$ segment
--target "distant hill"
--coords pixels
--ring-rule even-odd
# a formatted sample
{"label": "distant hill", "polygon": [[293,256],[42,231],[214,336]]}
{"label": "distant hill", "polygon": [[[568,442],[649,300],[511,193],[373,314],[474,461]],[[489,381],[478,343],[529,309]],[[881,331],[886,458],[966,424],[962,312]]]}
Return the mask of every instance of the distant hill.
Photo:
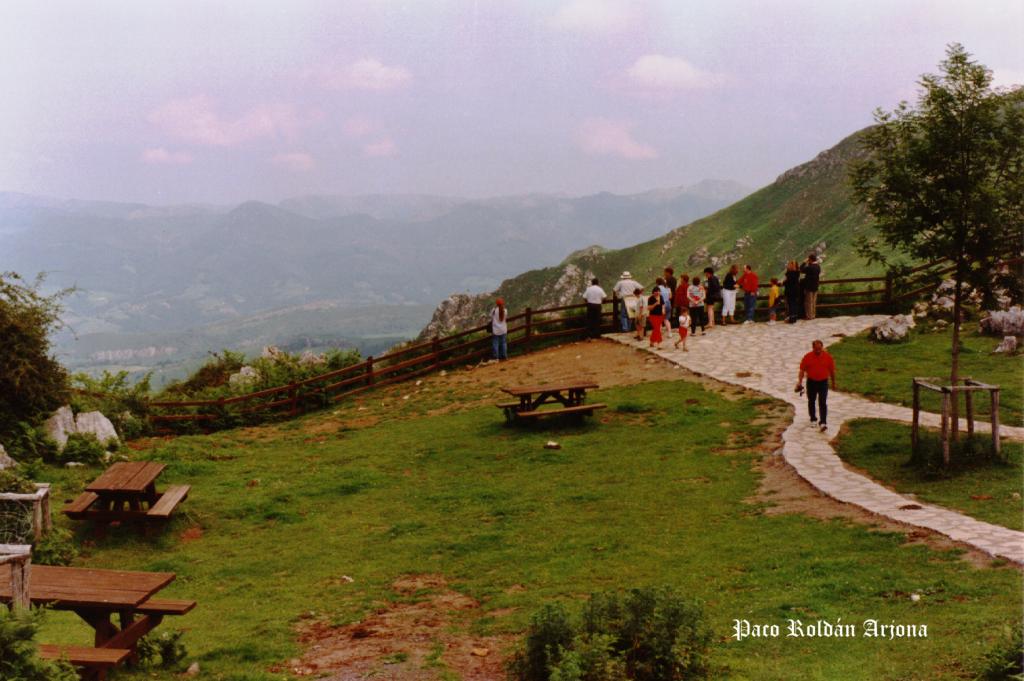
{"label": "distant hill", "polygon": [[589,279],[597,275],[608,292],[625,269],[649,288],[666,265],[672,265],[677,273],[702,271],[709,264],[721,270],[731,264],[750,263],[765,276],[781,275],[788,259],[802,260],[812,249],[820,255],[825,276],[838,277],[879,273],[866,265],[853,249],[854,240],[870,228],[866,214],[850,202],[847,172],[850,162],[861,155],[857,132],[811,160],[784,173],[772,183],[724,209],[641,243],[616,250],[594,247],[578,251],[556,266],[529,271],[503,282],[493,293],[474,295],[454,295],[440,305],[420,337],[426,337],[479,323],[497,295],[503,297],[513,310],[576,303]]}
{"label": "distant hill", "polygon": [[[58,350],[79,368],[92,368],[88,356],[131,358],[130,348],[141,339],[144,348],[160,345],[154,338],[257,317],[269,310],[301,310],[309,304],[330,303],[336,327],[326,333],[368,349],[378,342],[368,325],[365,338],[357,327],[343,322],[344,310],[376,307],[403,320],[394,324],[409,338],[428,321],[431,308],[453,291],[483,291],[528,268],[555,265],[573,251],[594,242],[617,248],[657,235],[668,227],[712,213],[746,193],[746,189],[730,182],[706,181],[697,185],[623,196],[607,193],[575,198],[541,194],[475,199],[411,195],[307,196],[288,199],[277,205],[253,201],[234,206],[198,205],[164,206],[60,199],[0,192],[0,271],[13,270],[28,276],[44,270],[52,287],[77,286],[78,292],[67,301],[67,319],[79,339],[90,338],[88,353],[75,348],[75,338],[63,335]],[[290,330],[273,323],[258,331],[249,324],[247,336],[284,343],[310,319],[299,315]],[[168,341],[166,348],[186,345]]]}

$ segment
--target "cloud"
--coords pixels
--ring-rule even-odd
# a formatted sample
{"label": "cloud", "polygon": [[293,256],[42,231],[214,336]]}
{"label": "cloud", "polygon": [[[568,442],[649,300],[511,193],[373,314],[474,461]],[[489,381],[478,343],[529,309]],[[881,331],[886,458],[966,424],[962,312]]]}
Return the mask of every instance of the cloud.
{"label": "cloud", "polygon": [[549,25],[558,29],[587,33],[604,34],[619,32],[632,27],[637,21],[637,15],[632,5],[624,0],[574,0],[563,6],[554,16],[549,19]]}
{"label": "cloud", "polygon": [[342,129],[346,136],[353,138],[359,138],[364,137],[379,129],[378,123],[364,116],[352,116],[344,121],[342,125]]}
{"label": "cloud", "polygon": [[256,139],[269,136],[292,137],[301,124],[299,116],[290,105],[266,105],[254,108],[233,119],[226,119],[217,112],[211,99],[205,96],[168,101],[149,115],[148,120],[166,133],[185,141],[201,145],[226,147],[240,144]]}
{"label": "cloud", "polygon": [[578,133],[577,140],[581,149],[590,155],[615,156],[632,160],[643,160],[657,158],[658,154],[654,148],[635,139],[632,134],[633,124],[625,122],[602,118],[592,118],[584,121]]}
{"label": "cloud", "polygon": [[162,147],[143,150],[141,157],[144,162],[152,164],[164,164],[179,165],[191,163],[193,161],[193,157],[190,153],[182,151],[170,151]]}
{"label": "cloud", "polygon": [[394,90],[403,86],[411,80],[412,76],[408,70],[401,66],[388,66],[373,58],[363,58],[345,66],[338,68],[319,70],[318,75],[320,81],[323,86],[332,89],[358,89],[379,92]]}
{"label": "cloud", "polygon": [[294,172],[306,172],[312,170],[316,165],[316,161],[310,154],[303,152],[289,152],[276,154],[271,160],[274,164],[287,170]]}
{"label": "cloud", "polygon": [[703,89],[717,87],[727,82],[726,76],[702,70],[694,66],[685,59],[656,54],[649,54],[640,57],[627,71],[627,76],[631,84],[646,90],[670,90]]}
{"label": "cloud", "polygon": [[380,140],[364,145],[362,151],[364,157],[371,158],[382,158],[391,157],[397,154],[397,146],[391,138],[387,137]]}
{"label": "cloud", "polygon": [[993,70],[993,86],[998,87],[1003,87],[1020,86],[1024,85],[1024,70],[999,68]]}

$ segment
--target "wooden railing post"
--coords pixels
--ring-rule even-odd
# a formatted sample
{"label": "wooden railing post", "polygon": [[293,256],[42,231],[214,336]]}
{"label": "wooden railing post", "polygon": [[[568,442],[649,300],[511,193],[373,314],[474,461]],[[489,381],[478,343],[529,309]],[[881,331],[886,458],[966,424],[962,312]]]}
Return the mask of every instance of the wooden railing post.
{"label": "wooden railing post", "polygon": [[887,272],[885,278],[884,301],[887,311],[892,312],[893,302],[893,284],[894,284],[892,272]]}
{"label": "wooden railing post", "polygon": [[943,389],[941,395],[942,402],[941,405],[941,433],[943,462],[944,466],[948,468],[950,461],[950,436],[949,427],[951,403],[950,398],[950,393],[947,389]]}
{"label": "wooden railing post", "polygon": [[31,567],[31,545],[16,545],[0,544],[0,565],[10,564],[11,609],[28,609],[30,605],[30,595],[29,591]]}
{"label": "wooden railing post", "polygon": [[299,412],[298,407],[298,387],[294,382],[289,385],[289,397],[291,401],[291,408],[290,412],[292,417],[297,416]]}
{"label": "wooden railing post", "polygon": [[374,360],[373,356],[369,356],[366,361],[366,367],[365,371],[366,379],[366,384],[371,386],[374,382],[374,374],[373,370]]}
{"label": "wooden railing post", "polygon": [[622,302],[617,293],[613,292],[612,305],[612,331],[615,332],[621,331],[620,324],[620,306]]}
{"label": "wooden railing post", "polygon": [[532,337],[532,308],[528,306],[525,310],[524,339],[524,346],[528,347],[530,345]]}
{"label": "wooden railing post", "polygon": [[[974,432],[973,396],[973,391],[969,389],[965,391],[965,403],[967,430],[968,439],[973,438]],[[963,381],[965,386],[970,387],[971,378],[965,378]]]}
{"label": "wooden railing post", "polygon": [[991,409],[990,420],[992,439],[993,454],[996,456],[1001,456],[1001,450],[999,416],[999,394],[1000,390],[997,388],[990,391],[991,399]]}

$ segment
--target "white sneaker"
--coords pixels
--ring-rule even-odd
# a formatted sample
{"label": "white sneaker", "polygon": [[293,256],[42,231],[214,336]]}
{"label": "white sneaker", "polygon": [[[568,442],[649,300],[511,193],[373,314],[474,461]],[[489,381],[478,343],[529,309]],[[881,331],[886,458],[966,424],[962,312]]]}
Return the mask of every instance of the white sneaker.
{"label": "white sneaker", "polygon": [[743,323],[744,325],[754,323],[750,320],[745,320]]}

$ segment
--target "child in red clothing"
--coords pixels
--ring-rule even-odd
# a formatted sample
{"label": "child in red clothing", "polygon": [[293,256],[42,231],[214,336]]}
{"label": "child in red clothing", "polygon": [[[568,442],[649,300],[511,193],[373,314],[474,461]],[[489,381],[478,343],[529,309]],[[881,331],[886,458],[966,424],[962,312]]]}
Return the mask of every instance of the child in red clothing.
{"label": "child in red clothing", "polygon": [[690,323],[690,319],[687,307],[681,308],[678,320],[679,322],[678,332],[679,338],[675,343],[675,348],[679,348],[681,343],[683,351],[687,351],[686,342],[688,335]]}

